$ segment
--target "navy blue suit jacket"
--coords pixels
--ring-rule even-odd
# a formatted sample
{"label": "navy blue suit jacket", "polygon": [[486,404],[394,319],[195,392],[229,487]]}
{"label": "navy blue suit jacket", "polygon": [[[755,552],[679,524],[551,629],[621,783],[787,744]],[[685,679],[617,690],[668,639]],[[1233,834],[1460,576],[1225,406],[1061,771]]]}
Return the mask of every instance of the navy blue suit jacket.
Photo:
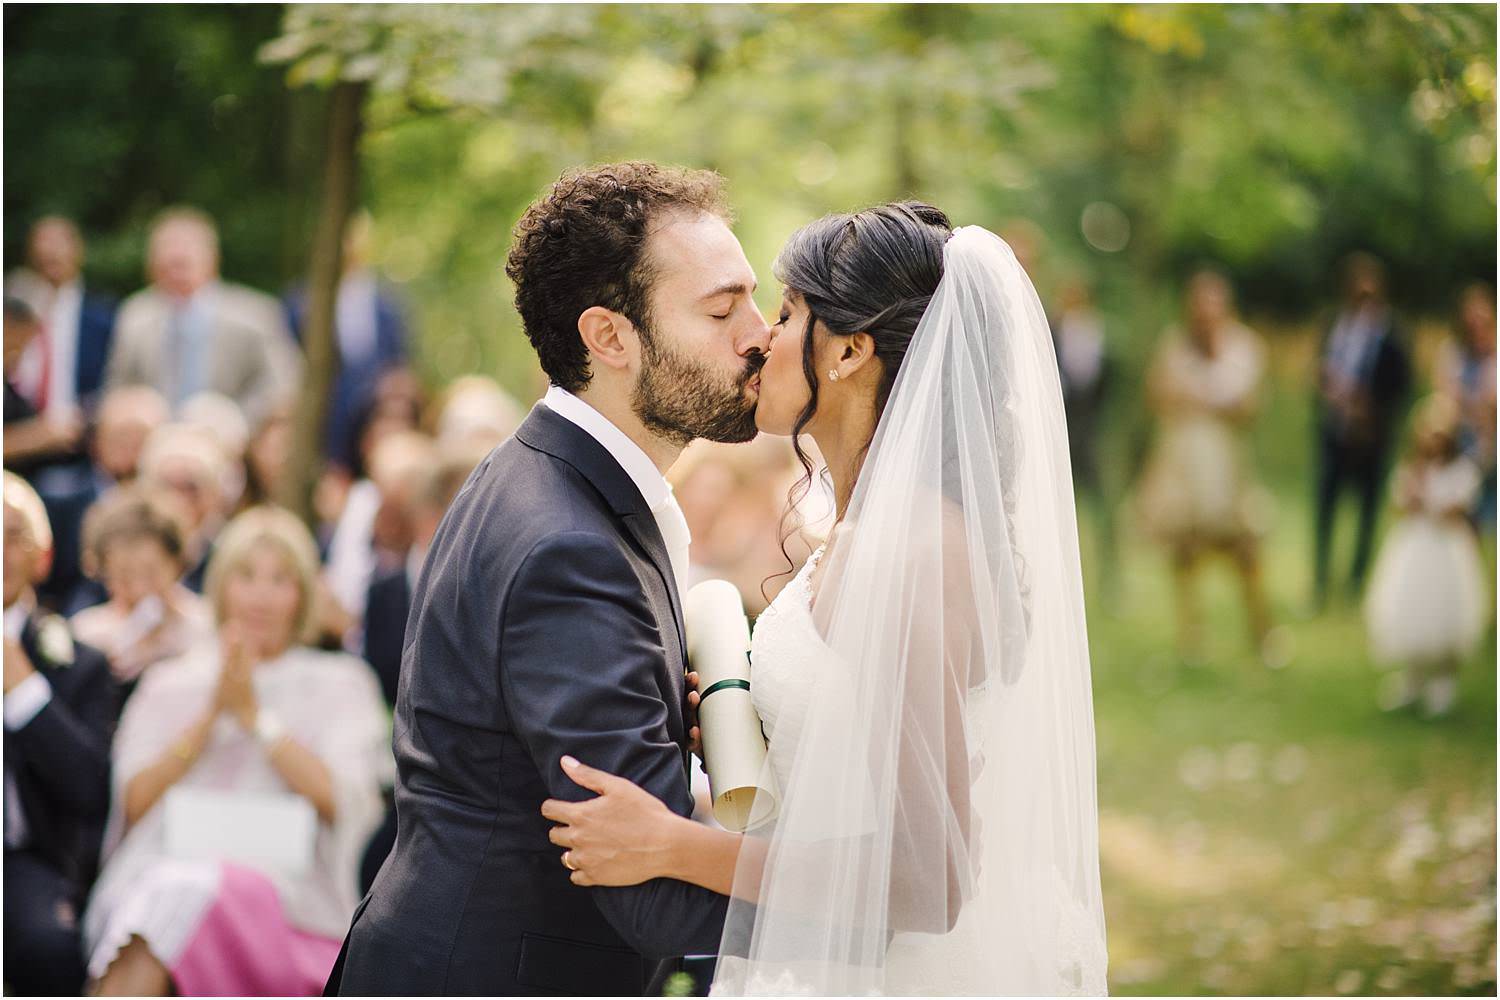
{"label": "navy blue suit jacket", "polygon": [[75,386],[81,407],[91,415],[96,405],[103,385],[113,332],[116,306],[111,300],[85,293],[80,308]]}
{"label": "navy blue suit jacket", "polygon": [[416,586],[405,636],[394,722],[398,832],[394,848],[356,914],[328,992],[345,994],[640,995],[660,971],[660,959],[717,952],[727,898],[665,878],[630,887],[578,887],[571,883],[539,809],[548,796],[576,801],[593,795],[564,776],[558,760],[564,753],[635,781],[683,816],[691,813],[685,704],[685,652],[681,612],[666,550],[651,512],[626,473],[594,437],[540,405],[518,431],[482,461],[456,497],[437,532]]}
{"label": "navy blue suit jacket", "polygon": [[5,767],[13,774],[28,833],[29,847],[83,890],[93,879],[110,798],[110,743],[120,706],[118,690],[103,652],[75,641],[72,663],[54,664],[43,654],[37,639],[40,616],[34,612],[22,630],[21,645],[32,665],[50,684],[53,696],[37,715],[18,731],[5,731]]}

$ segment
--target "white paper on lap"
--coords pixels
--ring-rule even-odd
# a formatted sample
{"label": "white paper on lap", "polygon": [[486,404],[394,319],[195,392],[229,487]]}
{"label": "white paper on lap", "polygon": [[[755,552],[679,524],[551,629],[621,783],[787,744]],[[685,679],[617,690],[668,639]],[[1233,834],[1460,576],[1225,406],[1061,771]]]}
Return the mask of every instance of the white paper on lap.
{"label": "white paper on lap", "polygon": [[164,802],[167,853],[174,858],[224,860],[298,876],[310,869],[317,829],[316,811],[305,799],[291,794],[228,792],[189,788],[169,789]]}

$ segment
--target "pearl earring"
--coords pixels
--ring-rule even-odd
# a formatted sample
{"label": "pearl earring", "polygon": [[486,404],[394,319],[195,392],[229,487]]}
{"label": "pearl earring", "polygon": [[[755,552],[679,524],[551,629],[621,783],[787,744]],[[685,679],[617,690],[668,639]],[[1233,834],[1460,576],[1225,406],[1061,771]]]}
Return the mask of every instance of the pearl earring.
{"label": "pearl earring", "polygon": [[836,369],[830,369],[828,373],[828,377],[831,382],[835,382],[839,380],[841,376]]}

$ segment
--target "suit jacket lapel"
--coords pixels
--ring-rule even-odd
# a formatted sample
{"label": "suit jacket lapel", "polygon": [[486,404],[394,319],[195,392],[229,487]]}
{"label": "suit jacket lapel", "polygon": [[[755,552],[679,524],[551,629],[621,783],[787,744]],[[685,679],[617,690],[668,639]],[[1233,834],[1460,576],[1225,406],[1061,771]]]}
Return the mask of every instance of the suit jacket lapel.
{"label": "suit jacket lapel", "polygon": [[539,402],[516,432],[516,437],[530,446],[566,462],[589,480],[605,499],[652,562],[662,580],[668,595],[678,636],[679,650],[686,663],[684,624],[680,597],[665,544],[654,516],[630,477],[603,445],[587,432]]}
{"label": "suit jacket lapel", "polygon": [[625,515],[622,519],[631,534],[646,551],[662,579],[669,598],[678,636],[680,650],[686,663],[685,633],[682,608],[679,593],[672,573],[670,559],[654,515],[648,512],[644,515],[636,513]]}

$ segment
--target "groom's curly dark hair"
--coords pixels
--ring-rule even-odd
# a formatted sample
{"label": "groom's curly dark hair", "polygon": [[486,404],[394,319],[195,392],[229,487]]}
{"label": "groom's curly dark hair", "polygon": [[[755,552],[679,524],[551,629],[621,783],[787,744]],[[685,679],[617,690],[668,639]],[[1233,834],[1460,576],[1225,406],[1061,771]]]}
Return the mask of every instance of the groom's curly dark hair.
{"label": "groom's curly dark hair", "polygon": [[515,287],[515,305],[548,380],[569,392],[588,386],[592,372],[577,327],[578,316],[590,307],[601,306],[624,315],[649,339],[649,294],[654,275],[646,245],[652,224],[667,211],[684,210],[712,214],[731,221],[720,176],[712,171],[669,167],[640,160],[569,170],[526,210],[516,227],[505,270]]}

